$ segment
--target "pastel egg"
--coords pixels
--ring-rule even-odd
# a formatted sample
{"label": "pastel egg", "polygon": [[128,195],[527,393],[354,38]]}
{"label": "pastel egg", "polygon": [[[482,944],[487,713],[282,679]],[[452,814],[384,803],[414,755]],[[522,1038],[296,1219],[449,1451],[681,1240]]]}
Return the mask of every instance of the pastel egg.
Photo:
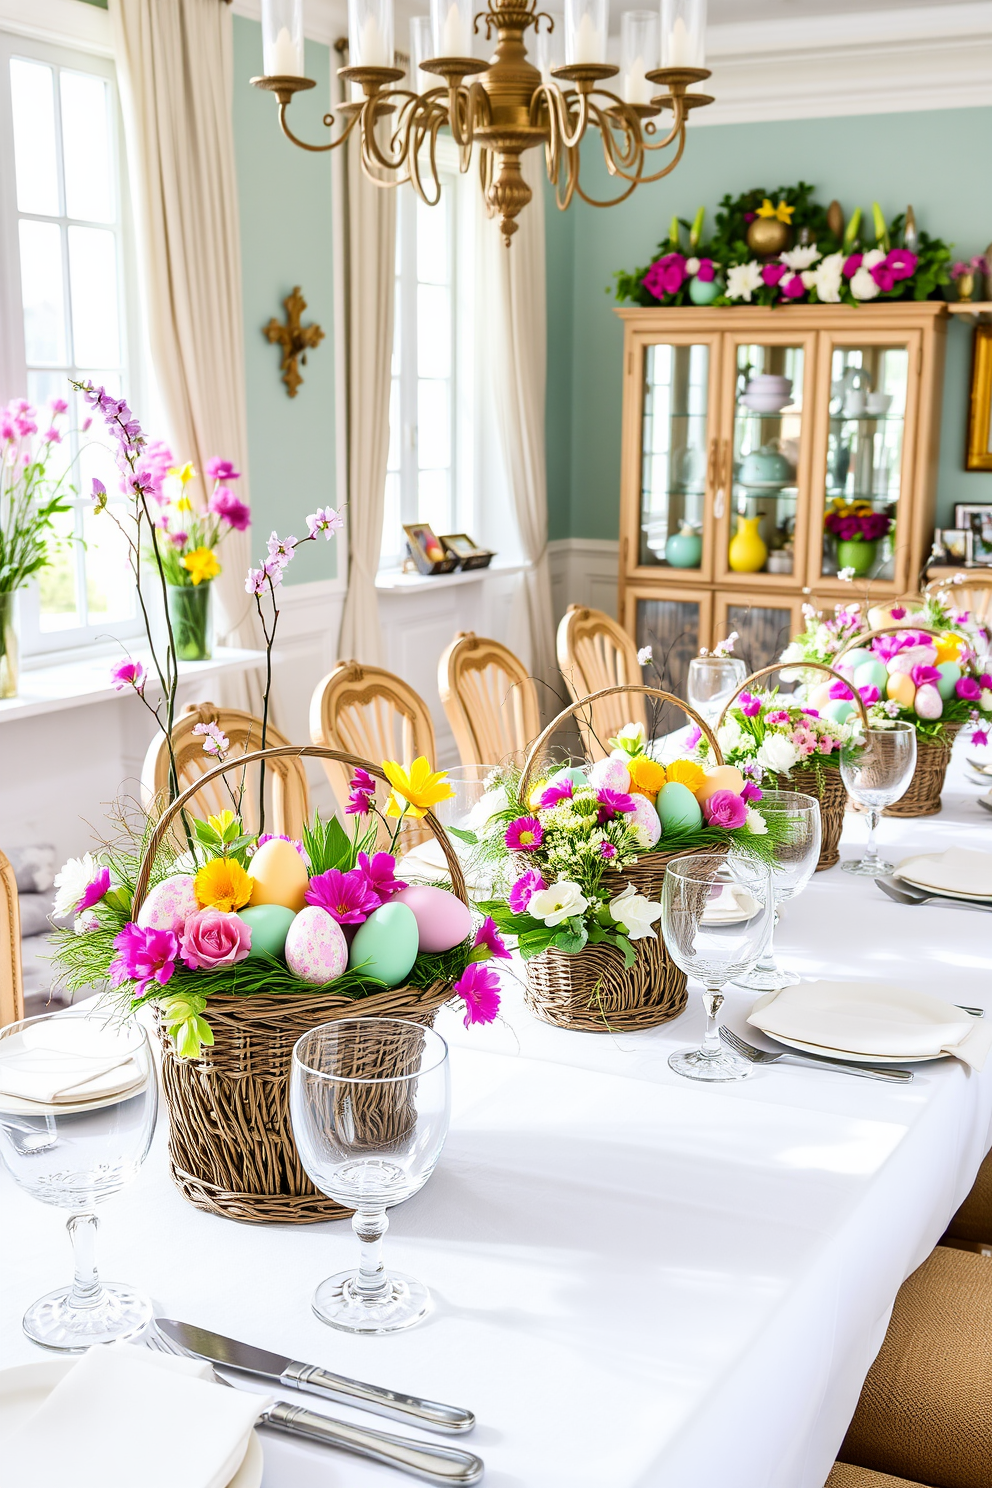
{"label": "pastel egg", "polygon": [[341,975],[348,963],[348,949],[340,924],[321,906],[306,906],[292,919],[285,941],[285,952],[288,968],[300,979],[311,984],[322,985],[333,981]]}
{"label": "pastel egg", "polygon": [[884,663],[876,659],[872,659],[856,667],[853,679],[857,688],[871,686],[876,687],[880,692],[885,688],[888,676],[887,668]]}
{"label": "pastel egg", "polygon": [[187,917],[197,912],[200,907],[195,893],[193,876],[183,874],[167,878],[152,888],[141,905],[136,922],[140,927],[177,932],[182,929]]}
{"label": "pastel egg", "polygon": [[240,910],[238,917],[252,929],[249,958],[265,955],[277,957],[283,955],[289,930],[295,919],[294,911],[284,906],[273,904],[262,904]]}
{"label": "pastel egg", "polygon": [[914,708],[919,717],[928,720],[934,720],[941,717],[943,709],[943,702],[937,687],[932,684],[924,684],[917,690],[914,701]]}
{"label": "pastel egg", "polygon": [[909,709],[913,707],[916,693],[916,689],[911,677],[904,673],[893,673],[888,678],[886,688],[886,696],[890,699]]}
{"label": "pastel egg", "polygon": [[566,766],[555,772],[550,778],[550,783],[557,783],[566,778],[571,780],[576,787],[586,785],[590,782],[587,772],[584,768],[576,766]]}
{"label": "pastel egg", "polygon": [[856,649],[849,652],[834,662],[834,669],[846,676],[852,676],[857,667],[863,663],[874,659],[869,651],[861,649]]}
{"label": "pastel egg", "polygon": [[822,710],[830,700],[830,689],[833,682],[825,682],[816,686],[811,690],[808,701],[809,706],[818,710]]}
{"label": "pastel egg", "polygon": [[587,771],[589,783],[597,789],[608,789],[621,793],[628,793],[631,784],[629,771],[626,764],[621,760],[609,757],[597,761]]}
{"label": "pastel egg", "polygon": [[401,903],[411,908],[417,923],[420,949],[432,953],[442,952],[453,948],[468,936],[472,927],[472,918],[468,907],[449,890],[427,885],[412,885],[389,898],[389,903]]}
{"label": "pastel egg", "polygon": [[829,702],[822,711],[824,716],[838,723],[844,723],[853,711],[853,704],[849,701],[838,699]]}
{"label": "pastel egg", "polygon": [[745,782],[741,770],[729,765],[714,766],[708,771],[702,784],[695,792],[695,798],[700,804],[718,791],[727,790],[739,795],[743,790]]}
{"label": "pastel egg", "polygon": [[279,839],[272,839],[259,848],[250,861],[249,870],[253,883],[250,905],[275,904],[297,911],[304,909],[308,877],[306,867],[298,851],[289,842]]}
{"label": "pastel egg", "polygon": [[962,677],[961,669],[955,662],[945,661],[938,664],[936,668],[940,678],[936,684],[940,697],[945,700],[949,699],[954,696],[956,683]]}
{"label": "pastel egg", "polygon": [[909,648],[896,654],[891,660],[888,665],[889,672],[903,672],[910,673],[918,665],[930,666],[934,664],[937,654],[935,646],[923,645]]}
{"label": "pastel egg", "polygon": [[418,930],[416,917],[408,905],[396,902],[395,897],[373,912],[357,931],[351,944],[348,965],[389,986],[397,985],[408,975],[416,959],[418,950]]}
{"label": "pastel egg", "polygon": [[662,787],[658,797],[658,814],[664,835],[684,833],[699,829],[703,823],[703,815],[697,800],[689,788],[680,782],[668,782]]}
{"label": "pastel egg", "polygon": [[633,797],[635,804],[634,813],[624,815],[626,820],[643,832],[643,846],[649,849],[657,843],[662,834],[662,826],[658,812],[646,796],[636,793]]}

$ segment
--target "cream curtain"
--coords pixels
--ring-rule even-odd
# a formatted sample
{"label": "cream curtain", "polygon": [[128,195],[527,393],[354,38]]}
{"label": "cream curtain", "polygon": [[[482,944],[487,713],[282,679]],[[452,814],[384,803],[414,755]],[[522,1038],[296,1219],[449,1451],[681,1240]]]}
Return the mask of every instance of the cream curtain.
{"label": "cream curtain", "polygon": [[[151,351],[172,449],[180,460],[191,459],[199,472],[212,455],[231,459],[242,473],[237,494],[248,500],[247,444],[239,221],[232,121],[232,23],[230,7],[215,0],[110,0],[116,64],[125,123],[130,184],[137,225]],[[225,644],[255,648],[262,642],[243,580],[251,559],[251,534],[230,531],[220,552],[223,572],[214,583],[218,636]],[[235,683],[237,695],[218,700],[258,708],[257,679]]]}

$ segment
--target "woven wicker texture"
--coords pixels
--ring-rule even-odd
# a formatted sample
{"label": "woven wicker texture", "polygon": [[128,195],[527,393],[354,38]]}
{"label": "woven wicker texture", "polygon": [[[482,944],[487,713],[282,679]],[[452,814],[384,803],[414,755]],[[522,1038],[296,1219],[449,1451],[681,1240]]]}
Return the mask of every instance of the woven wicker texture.
{"label": "woven wicker texture", "polygon": [[866,1379],[855,1414],[839,1454],[841,1460],[942,1488],[990,1488],[992,1476],[992,1259],[940,1246],[900,1288],[883,1345]]}
{"label": "woven wicker texture", "polygon": [[992,1244],[992,1152],[985,1157],[979,1170],[974,1184],[964,1202],[954,1216],[946,1234],[956,1239],[987,1244]]}
{"label": "woven wicker texture", "polygon": [[839,845],[847,802],[847,793],[838,767],[825,767],[819,770],[809,766],[796,766],[789,775],[766,776],[768,787],[812,796],[819,802],[821,819],[821,849],[815,872],[833,867],[839,860]]}
{"label": "woven wicker texture", "polygon": [[[170,1118],[169,1156],[172,1176],[183,1195],[198,1208],[247,1222],[309,1223],[343,1217],[350,1213],[317,1191],[303,1172],[293,1139],[289,1110],[289,1080],[294,1042],[320,1023],[344,1017],[393,1017],[427,1025],[452,992],[449,982],[436,982],[426,989],[396,987],[359,999],[325,993],[282,996],[210,996],[207,1014],[216,1040],[195,1060],[180,1059],[160,1024],[163,1087]],[[148,845],[135,888],[134,915],[144,898],[154,856],[172,818],[203,783],[198,781],[162,814]],[[359,765],[381,781],[383,771],[366,759],[317,746],[287,746],[246,756],[251,762],[285,755],[326,758],[353,768]],[[444,851],[454,892],[468,903],[461,866],[433,812],[422,818]],[[237,758],[202,777],[208,781],[243,763]]]}
{"label": "woven wicker texture", "polygon": [[906,1479],[848,1464],[838,1462],[833,1467],[824,1488],[932,1488],[932,1485],[913,1483]]}

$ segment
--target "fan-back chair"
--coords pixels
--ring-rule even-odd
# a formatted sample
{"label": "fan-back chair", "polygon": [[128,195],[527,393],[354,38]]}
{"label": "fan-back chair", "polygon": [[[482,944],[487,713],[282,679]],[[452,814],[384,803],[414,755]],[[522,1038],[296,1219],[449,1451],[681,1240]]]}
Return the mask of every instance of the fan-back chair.
{"label": "fan-back chair", "polygon": [[0,1026],[5,1026],[24,1018],[23,982],[22,978],[20,917],[18,894],[14,870],[6,856],[0,850]]}
{"label": "fan-back chair", "polygon": [[491,765],[512,759],[522,764],[526,750],[540,732],[540,718],[536,686],[523,663],[498,641],[461,631],[440,657],[438,669],[438,691],[464,766]]}
{"label": "fan-back chair", "polygon": [[992,622],[992,575],[968,573],[961,584],[951,578],[939,579],[927,584],[927,595],[951,593],[955,601],[955,607],[959,610],[969,610],[974,620],[987,625]]}
{"label": "fan-back chair", "polygon": [[[643,679],[635,642],[620,625],[604,612],[571,604],[559,625],[557,635],[557,659],[568,690],[575,702],[601,689],[618,685],[640,684]],[[619,694],[599,700],[576,717],[587,757],[595,760],[609,753],[608,739],[627,723],[643,723],[647,728],[647,711],[643,694]]]}

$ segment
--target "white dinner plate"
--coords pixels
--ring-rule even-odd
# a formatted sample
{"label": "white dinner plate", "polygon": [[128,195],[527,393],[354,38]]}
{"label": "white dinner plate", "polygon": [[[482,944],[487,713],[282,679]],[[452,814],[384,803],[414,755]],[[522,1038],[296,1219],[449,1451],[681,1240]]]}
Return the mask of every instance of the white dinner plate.
{"label": "white dinner plate", "polygon": [[[75,1357],[34,1363],[0,1370],[0,1443],[33,1412],[37,1409],[76,1362]],[[260,1488],[264,1468],[263,1451],[257,1432],[253,1430],[249,1437],[246,1454],[236,1474],[230,1481],[227,1488]]]}
{"label": "white dinner plate", "polygon": [[894,875],[898,881],[905,882],[926,892],[940,896],[976,903],[992,903],[992,895],[973,894],[941,887],[917,878],[911,877],[905,873],[898,872]]}
{"label": "white dinner plate", "polygon": [[935,1055],[918,1056],[910,1055],[897,1056],[869,1055],[807,1043],[780,1035],[761,1030],[768,1038],[801,1052],[821,1056],[825,1058],[870,1065],[893,1065],[901,1066],[906,1064],[928,1062],[935,1059],[944,1059],[955,1057],[945,1050]]}

